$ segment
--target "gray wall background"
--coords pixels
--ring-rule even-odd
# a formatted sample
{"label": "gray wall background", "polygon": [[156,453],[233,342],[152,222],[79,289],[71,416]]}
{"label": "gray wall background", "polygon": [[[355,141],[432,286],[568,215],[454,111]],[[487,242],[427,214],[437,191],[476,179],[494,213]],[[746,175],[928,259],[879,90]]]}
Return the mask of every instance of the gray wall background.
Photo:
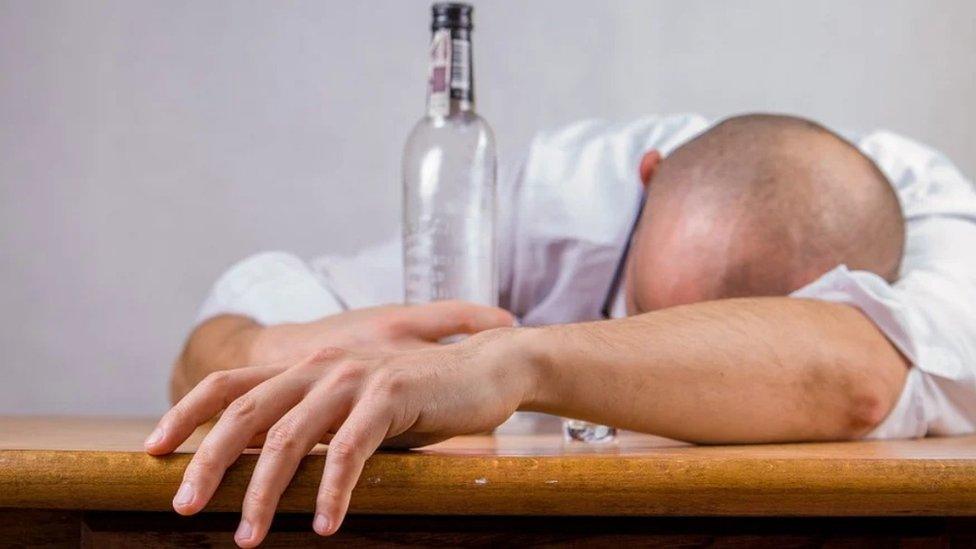
{"label": "gray wall background", "polygon": [[[392,234],[399,220],[398,162],[405,134],[424,109],[429,1],[112,1],[0,0],[0,413],[156,413],[165,409],[168,369],[212,280],[232,261],[258,250],[277,247],[308,255],[321,251],[349,251]],[[503,159],[519,154],[535,130],[594,115],[619,119],[656,112],[697,111],[716,116],[747,110],[787,110],[847,128],[888,127],[944,149],[969,175],[976,173],[976,3],[966,0],[920,1],[550,1],[476,1],[475,57],[479,108],[495,127]]]}

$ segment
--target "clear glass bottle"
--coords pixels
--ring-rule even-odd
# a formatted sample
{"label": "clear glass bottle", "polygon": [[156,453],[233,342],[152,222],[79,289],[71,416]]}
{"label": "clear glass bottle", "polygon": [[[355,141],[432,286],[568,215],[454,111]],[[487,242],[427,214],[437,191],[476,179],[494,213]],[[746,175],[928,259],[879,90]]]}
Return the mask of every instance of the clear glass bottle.
{"label": "clear glass bottle", "polygon": [[472,8],[465,4],[434,4],[426,115],[413,128],[406,143],[402,163],[403,191],[403,242],[406,303],[422,303],[444,299],[458,299],[490,305],[497,304],[497,282],[495,242],[495,206],[496,149],[493,134],[487,122],[474,112],[474,92],[470,36]]}

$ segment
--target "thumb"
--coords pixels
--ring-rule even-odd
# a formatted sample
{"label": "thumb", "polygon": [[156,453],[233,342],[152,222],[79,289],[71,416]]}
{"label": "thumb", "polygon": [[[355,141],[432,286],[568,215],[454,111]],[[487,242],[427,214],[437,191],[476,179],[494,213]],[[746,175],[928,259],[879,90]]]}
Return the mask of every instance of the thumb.
{"label": "thumb", "polygon": [[515,317],[505,309],[456,300],[446,300],[424,304],[407,306],[402,309],[402,319],[405,335],[433,341],[456,334],[472,334],[495,328],[514,326]]}

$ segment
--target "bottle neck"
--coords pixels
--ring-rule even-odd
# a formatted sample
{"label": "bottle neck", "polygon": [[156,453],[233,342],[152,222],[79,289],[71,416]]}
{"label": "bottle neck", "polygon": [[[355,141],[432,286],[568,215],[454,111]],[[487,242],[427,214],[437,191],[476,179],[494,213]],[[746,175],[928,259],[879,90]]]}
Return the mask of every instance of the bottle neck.
{"label": "bottle neck", "polygon": [[427,103],[428,115],[432,117],[446,117],[461,112],[474,111],[474,92],[470,30],[463,28],[442,28],[434,30],[431,43]]}

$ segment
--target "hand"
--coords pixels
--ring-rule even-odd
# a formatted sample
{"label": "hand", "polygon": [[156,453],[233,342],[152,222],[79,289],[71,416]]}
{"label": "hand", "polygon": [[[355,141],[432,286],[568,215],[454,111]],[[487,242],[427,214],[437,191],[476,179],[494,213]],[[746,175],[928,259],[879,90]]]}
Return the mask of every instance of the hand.
{"label": "hand", "polygon": [[234,540],[243,548],[258,545],[266,535],[280,497],[303,458],[317,442],[331,439],[317,499],[313,530],[322,535],[334,534],[347,512],[351,494],[367,458],[385,441],[391,446],[410,447],[433,443],[456,435],[486,431],[499,425],[533,396],[535,383],[528,361],[522,360],[509,336],[522,330],[510,328],[481,333],[456,344],[420,350],[365,354],[329,347],[291,366],[265,366],[218,372],[209,376],[166,414],[146,443],[147,452],[154,455],[168,454],[189,437],[196,427],[216,416],[227,402],[231,403],[201,444],[187,468],[173,504],[176,512],[187,515],[199,512],[209,501],[226,471],[252,439],[266,432],[265,443],[251,478],[242,506],[242,519]]}
{"label": "hand", "polygon": [[440,339],[457,334],[471,334],[494,328],[512,326],[514,317],[503,309],[454,300],[449,300],[420,305],[388,305],[354,310],[329,316],[313,322],[277,325],[262,328],[254,338],[250,353],[250,364],[266,364],[303,358],[324,347],[339,347],[344,349],[395,350],[414,349],[435,346]]}
{"label": "hand", "polygon": [[246,317],[235,315],[221,315],[204,322],[193,331],[174,366],[171,382],[171,397],[175,403],[211,372],[272,363],[291,363],[308,356],[317,349],[333,346],[347,349],[392,350],[432,347],[445,337],[457,334],[470,334],[494,328],[511,326],[514,320],[511,314],[501,309],[459,301],[442,301],[423,305],[391,305],[350,311],[329,316],[313,322],[276,325],[265,327]]}

